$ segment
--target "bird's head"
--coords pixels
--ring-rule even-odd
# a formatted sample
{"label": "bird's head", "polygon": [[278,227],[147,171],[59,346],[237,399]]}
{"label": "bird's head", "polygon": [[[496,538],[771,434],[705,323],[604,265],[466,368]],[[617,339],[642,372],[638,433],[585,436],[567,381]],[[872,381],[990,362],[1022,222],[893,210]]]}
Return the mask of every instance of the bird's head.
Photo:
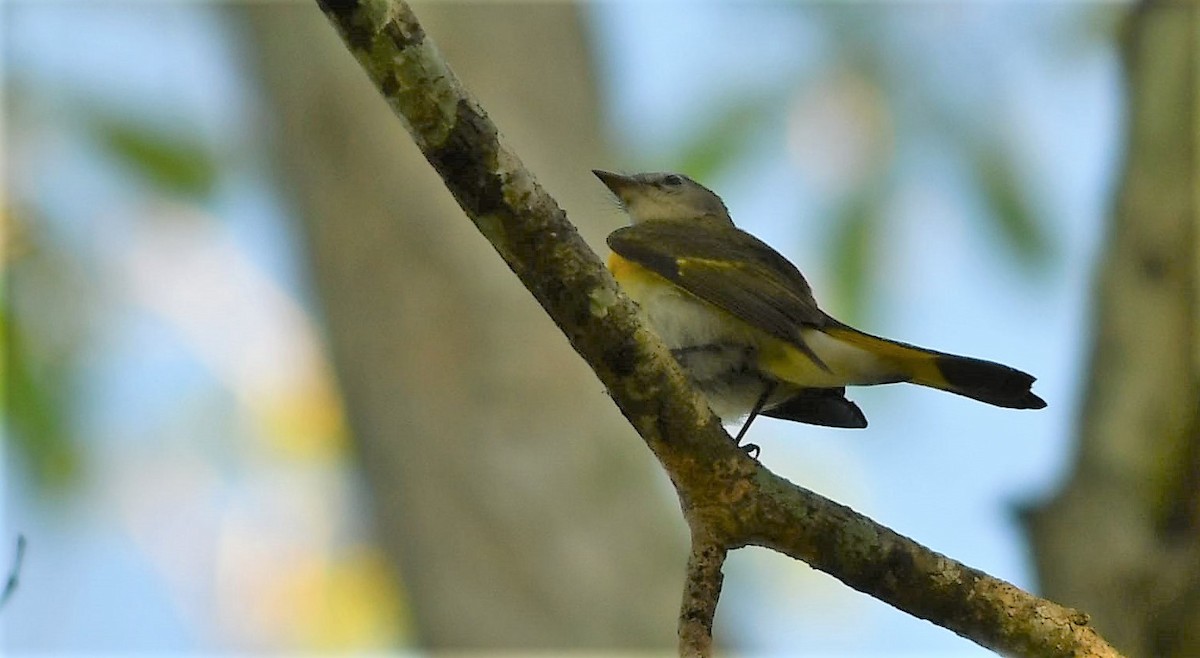
{"label": "bird's head", "polygon": [[727,208],[720,198],[713,192],[685,175],[673,173],[643,173],[631,175],[623,175],[601,170],[592,171],[616,197],[634,224],[650,221],[669,221],[714,219],[732,224]]}

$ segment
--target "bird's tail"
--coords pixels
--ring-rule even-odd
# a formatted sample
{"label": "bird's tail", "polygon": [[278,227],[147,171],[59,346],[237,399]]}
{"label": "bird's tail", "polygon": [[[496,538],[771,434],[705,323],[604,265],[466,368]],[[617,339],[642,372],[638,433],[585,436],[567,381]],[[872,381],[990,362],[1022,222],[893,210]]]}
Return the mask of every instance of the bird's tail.
{"label": "bird's tail", "polygon": [[906,381],[950,392],[1000,407],[1023,409],[1039,409],[1047,406],[1044,401],[1030,390],[1036,377],[1005,365],[984,360],[938,352],[870,335],[844,325],[826,329],[831,336],[867,351],[889,364]]}

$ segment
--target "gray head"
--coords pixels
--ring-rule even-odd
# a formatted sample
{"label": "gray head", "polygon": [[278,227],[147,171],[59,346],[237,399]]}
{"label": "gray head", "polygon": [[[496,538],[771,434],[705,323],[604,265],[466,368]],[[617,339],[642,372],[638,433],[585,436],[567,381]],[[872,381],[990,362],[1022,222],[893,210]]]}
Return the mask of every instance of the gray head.
{"label": "gray head", "polygon": [[594,174],[611,190],[635,224],[648,221],[663,221],[701,219],[715,219],[732,224],[728,211],[721,199],[713,192],[685,175],[673,173],[644,173],[626,176],[601,170],[593,170]]}

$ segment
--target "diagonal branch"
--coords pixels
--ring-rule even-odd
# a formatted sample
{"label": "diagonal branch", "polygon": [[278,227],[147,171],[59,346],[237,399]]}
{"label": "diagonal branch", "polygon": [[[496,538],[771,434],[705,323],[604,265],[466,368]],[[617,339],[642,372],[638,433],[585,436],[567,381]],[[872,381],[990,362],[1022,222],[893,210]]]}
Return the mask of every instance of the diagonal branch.
{"label": "diagonal branch", "polygon": [[711,624],[720,588],[720,568],[727,550],[749,545],[762,545],[803,560],[859,590],[1004,654],[1048,656],[1118,656],[1079,613],[1035,596],[932,551],[843,506],[779,478],[738,450],[659,340],[638,318],[637,312],[559,208],[500,140],[495,126],[446,65],[407,5],[400,0],[317,0],[319,4],[466,213],[590,365],[672,479],[694,539],[680,627],[682,650],[705,656],[711,650]]}

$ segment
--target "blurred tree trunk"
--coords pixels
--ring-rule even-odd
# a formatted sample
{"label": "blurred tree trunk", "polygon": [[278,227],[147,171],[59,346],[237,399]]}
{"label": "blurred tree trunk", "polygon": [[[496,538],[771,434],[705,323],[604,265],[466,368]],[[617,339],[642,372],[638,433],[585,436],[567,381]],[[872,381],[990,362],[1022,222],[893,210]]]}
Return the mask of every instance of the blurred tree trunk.
{"label": "blurred tree trunk", "polygon": [[1200,88],[1200,2],[1148,2],[1134,9],[1125,28],[1123,50],[1129,105],[1124,177],[1114,212],[1097,285],[1093,345],[1076,462],[1069,484],[1058,496],[1032,515],[1029,525],[1044,594],[1090,613],[1099,630],[1128,656],[1200,656]]}
{"label": "blurred tree trunk", "polygon": [[[263,121],[275,130],[276,163],[293,209],[301,220],[336,367],[372,497],[379,538],[396,563],[414,615],[418,644],[431,648],[662,648],[673,646],[687,532],[651,459],[583,361],[468,221],[314,4],[259,3],[237,7],[263,93]],[[573,5],[445,4],[416,7],[430,34],[540,180],[560,200],[594,245],[619,221],[588,168],[605,164],[596,93],[580,12]]]}

